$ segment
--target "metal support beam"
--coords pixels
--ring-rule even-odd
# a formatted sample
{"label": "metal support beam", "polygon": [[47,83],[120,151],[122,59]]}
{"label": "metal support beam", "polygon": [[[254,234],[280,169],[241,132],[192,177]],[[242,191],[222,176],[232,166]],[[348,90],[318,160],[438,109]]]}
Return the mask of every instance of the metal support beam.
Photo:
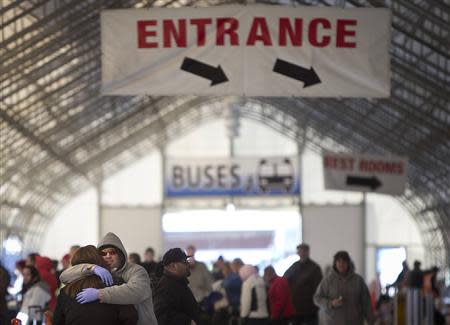
{"label": "metal support beam", "polygon": [[25,127],[22,124],[18,123],[3,110],[0,110],[0,117],[24,136],[39,146],[43,150],[45,151],[55,159],[61,162],[69,168],[73,172],[81,176],[86,179],[90,182],[89,177],[81,170],[70,161],[56,151],[46,143],[35,135]]}

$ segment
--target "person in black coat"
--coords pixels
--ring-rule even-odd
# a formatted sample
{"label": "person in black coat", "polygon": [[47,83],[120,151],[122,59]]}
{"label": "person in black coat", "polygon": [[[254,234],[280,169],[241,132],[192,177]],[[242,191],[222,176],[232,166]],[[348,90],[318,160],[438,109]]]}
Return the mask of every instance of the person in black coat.
{"label": "person in black coat", "polygon": [[152,292],[154,292],[158,279],[156,275],[156,273],[157,267],[159,263],[154,260],[155,252],[153,248],[152,247],[148,247],[145,251],[144,256],[144,260],[140,265],[145,268],[150,278],[151,282],[151,286]]}
{"label": "person in black coat", "polygon": [[414,263],[413,269],[408,273],[407,280],[407,284],[409,288],[418,289],[422,289],[423,285],[423,281],[424,273],[421,269],[421,262],[416,260]]}
{"label": "person in black coat", "polygon": [[6,299],[7,294],[7,290],[10,282],[10,277],[9,273],[6,268],[3,267],[0,261],[0,324],[7,324],[7,313],[8,311]]}
{"label": "person in black coat", "polygon": [[284,275],[288,282],[290,287],[292,300],[295,311],[294,320],[293,324],[297,325],[310,324],[318,324],[318,308],[313,301],[313,297],[322,279],[322,272],[320,266],[310,258],[310,248],[308,244],[303,243],[297,246],[297,253],[300,259],[291,265]]}
{"label": "person in black coat", "polygon": [[[98,300],[87,304],[80,304],[75,299],[77,294],[86,288],[94,288],[99,289],[104,287],[102,280],[96,275],[90,275],[72,283],[63,288],[58,297],[56,309],[53,318],[53,325],[97,325],[101,324],[116,325],[136,325],[138,318],[138,314],[133,305],[117,305],[101,303]],[[103,266],[104,263],[95,246],[89,245],[78,249],[72,258],[72,265],[87,263]],[[121,279],[114,279],[116,285],[120,284]]]}
{"label": "person in black coat", "polygon": [[190,274],[189,265],[187,260],[188,256],[179,248],[174,248],[169,250],[164,254],[162,264],[163,270],[163,274],[155,288],[153,301],[155,314],[158,321],[158,325],[190,325],[193,320],[199,325],[201,310],[192,293],[189,287],[187,278]]}

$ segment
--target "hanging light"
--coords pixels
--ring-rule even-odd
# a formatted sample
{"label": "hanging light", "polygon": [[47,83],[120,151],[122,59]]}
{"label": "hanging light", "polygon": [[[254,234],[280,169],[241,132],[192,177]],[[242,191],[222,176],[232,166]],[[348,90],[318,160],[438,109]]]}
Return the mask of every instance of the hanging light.
{"label": "hanging light", "polygon": [[13,255],[21,253],[23,247],[22,242],[18,236],[12,235],[14,236],[9,236],[3,244],[3,246],[7,254]]}

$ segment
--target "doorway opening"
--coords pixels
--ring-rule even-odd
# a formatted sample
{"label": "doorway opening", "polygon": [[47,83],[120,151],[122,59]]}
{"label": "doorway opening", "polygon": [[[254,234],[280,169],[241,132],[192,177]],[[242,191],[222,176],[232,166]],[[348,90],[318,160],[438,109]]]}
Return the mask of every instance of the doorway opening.
{"label": "doorway opening", "polygon": [[301,239],[301,222],[299,212],[293,209],[281,210],[239,210],[227,208],[226,210],[192,210],[166,213],[163,217],[163,225],[164,249],[179,247],[185,249],[188,245],[193,245],[197,248],[196,259],[205,263],[210,267],[221,256],[226,260],[231,261],[236,258],[241,258],[245,264],[257,265],[261,271],[266,266],[272,264],[280,275],[298,258],[295,254],[295,248]]}
{"label": "doorway opening", "polygon": [[405,247],[378,247],[376,254],[376,271],[380,273],[380,280],[382,288],[384,288],[388,285],[393,283],[397,278],[398,274],[402,271],[402,262],[406,260],[406,251]]}

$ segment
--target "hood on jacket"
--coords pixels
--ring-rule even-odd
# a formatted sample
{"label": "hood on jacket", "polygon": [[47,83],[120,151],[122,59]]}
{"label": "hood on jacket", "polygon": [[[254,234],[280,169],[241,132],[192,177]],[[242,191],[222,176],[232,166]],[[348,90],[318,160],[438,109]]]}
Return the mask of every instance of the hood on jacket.
{"label": "hood on jacket", "polygon": [[348,270],[346,274],[344,275],[340,274],[334,265],[333,264],[332,270],[332,274],[333,274],[338,277],[345,278],[349,278],[355,274],[355,266],[353,262],[354,261],[350,261],[350,262],[348,265]]}
{"label": "hood on jacket", "polygon": [[127,264],[127,253],[123,245],[123,244],[118,236],[111,232],[108,232],[99,243],[97,247],[100,251],[101,250],[108,247],[112,247],[118,249],[120,258],[121,259],[121,263],[117,270],[118,271],[124,269]]}
{"label": "hood on jacket", "polygon": [[51,271],[54,266],[53,263],[50,258],[47,257],[37,256],[35,258],[35,266],[40,272],[44,270],[47,271]]}

